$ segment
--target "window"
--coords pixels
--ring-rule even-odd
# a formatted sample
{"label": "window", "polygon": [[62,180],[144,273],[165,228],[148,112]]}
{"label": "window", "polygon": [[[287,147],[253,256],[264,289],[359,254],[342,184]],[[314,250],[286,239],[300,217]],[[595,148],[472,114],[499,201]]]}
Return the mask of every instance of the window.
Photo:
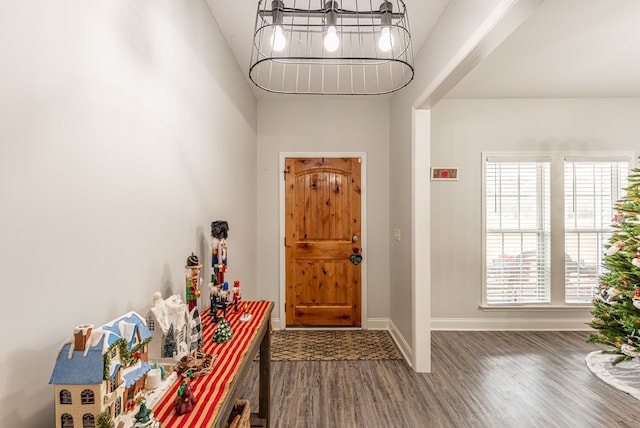
{"label": "window", "polygon": [[95,403],[95,399],[94,392],[90,390],[87,389],[82,391],[81,396],[81,401],[83,405],[89,404],[93,404]]}
{"label": "window", "polygon": [[130,401],[134,399],[135,393],[135,389],[134,387],[130,387],[125,393],[127,401]]}
{"label": "window", "polygon": [[116,417],[120,415],[122,408],[122,401],[121,397],[117,397],[115,402],[114,413],[114,417]]}
{"label": "window", "polygon": [[60,404],[72,404],[72,399],[71,392],[68,390],[65,389],[60,391]]}
{"label": "window", "polygon": [[598,278],[603,272],[604,245],[609,241],[615,202],[621,198],[629,171],[629,162],[611,161],[593,161],[586,159],[566,157],[564,164],[565,246],[565,299],[567,303],[589,303],[593,296],[593,289],[598,283]]}
{"label": "window", "polygon": [[155,315],[154,317],[151,313],[147,318],[147,326],[150,331],[155,331]]}
{"label": "window", "polygon": [[590,303],[597,278],[602,272],[602,262],[605,246],[610,236],[615,202],[620,199],[630,166],[631,155],[617,156],[566,156],[559,154],[514,155],[484,154],[484,262],[485,266],[483,304],[493,305],[553,304],[557,305]]}
{"label": "window", "polygon": [[548,302],[550,298],[549,252],[550,240],[550,161],[543,159],[523,162],[488,158],[485,167],[485,255],[487,264],[486,269],[486,303],[529,303]]}
{"label": "window", "polygon": [[83,415],[83,428],[95,428],[95,418],[93,414],[88,413]]}
{"label": "window", "polygon": [[61,427],[64,428],[73,428],[74,426],[73,418],[70,414],[66,413],[65,413],[61,415]]}

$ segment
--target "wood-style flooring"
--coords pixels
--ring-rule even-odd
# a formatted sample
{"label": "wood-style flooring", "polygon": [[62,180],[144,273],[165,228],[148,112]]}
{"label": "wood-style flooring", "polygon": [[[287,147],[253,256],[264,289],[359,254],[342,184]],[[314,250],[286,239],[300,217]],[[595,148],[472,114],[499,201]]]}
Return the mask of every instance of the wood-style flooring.
{"label": "wood-style flooring", "polygon": [[[588,332],[432,332],[432,373],[417,374],[403,361],[272,362],[271,426],[275,428],[428,427],[514,427],[518,428],[541,427],[583,428],[600,427],[640,427],[640,401],[605,384],[587,369],[584,358],[589,352],[603,348],[585,342]],[[243,398],[248,398],[252,406],[258,403],[257,362],[247,379],[252,379],[241,392]]]}

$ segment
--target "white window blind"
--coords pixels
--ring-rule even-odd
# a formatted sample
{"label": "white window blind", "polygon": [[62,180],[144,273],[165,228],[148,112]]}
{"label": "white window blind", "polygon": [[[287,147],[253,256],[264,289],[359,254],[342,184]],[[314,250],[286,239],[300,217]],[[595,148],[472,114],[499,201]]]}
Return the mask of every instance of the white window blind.
{"label": "white window blind", "polygon": [[628,160],[594,161],[566,157],[564,164],[564,181],[565,265],[565,303],[589,303],[593,296],[593,291],[603,270],[602,266],[605,246],[611,235],[611,225],[615,212],[615,204],[622,196],[623,189],[626,185],[630,166]]}
{"label": "white window blind", "polygon": [[515,161],[505,158],[492,158],[485,159],[485,247],[486,275],[485,279],[486,303],[497,304],[546,303],[550,301],[550,160],[539,159],[524,161]]}

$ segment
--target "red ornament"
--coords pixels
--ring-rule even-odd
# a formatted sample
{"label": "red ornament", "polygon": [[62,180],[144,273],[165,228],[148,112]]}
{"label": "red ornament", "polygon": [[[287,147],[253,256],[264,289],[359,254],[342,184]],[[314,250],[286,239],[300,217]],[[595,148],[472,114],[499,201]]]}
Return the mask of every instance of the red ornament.
{"label": "red ornament", "polygon": [[441,176],[445,178],[448,177],[449,173],[448,175],[448,171],[444,170],[446,171],[442,171]]}

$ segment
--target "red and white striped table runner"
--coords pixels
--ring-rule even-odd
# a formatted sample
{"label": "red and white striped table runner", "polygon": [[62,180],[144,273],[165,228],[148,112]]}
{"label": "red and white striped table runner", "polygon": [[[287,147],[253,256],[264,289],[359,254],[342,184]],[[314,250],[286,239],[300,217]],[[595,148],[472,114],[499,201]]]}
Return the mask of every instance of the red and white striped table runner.
{"label": "red and white striped table runner", "polygon": [[192,383],[194,394],[198,400],[194,408],[190,413],[179,416],[175,414],[173,406],[180,384],[179,380],[170,388],[162,399],[153,409],[155,418],[162,422],[162,428],[192,427],[197,428],[210,427],[222,403],[227,395],[230,383],[245,358],[254,358],[245,354],[247,350],[256,339],[257,331],[271,304],[269,301],[248,301],[241,304],[248,304],[248,312],[254,316],[247,322],[238,321],[243,311],[237,313],[229,312],[226,320],[230,322],[233,336],[230,341],[218,344],[213,341],[215,325],[211,324],[211,319],[206,308],[201,316],[203,325],[203,348],[204,352],[217,356],[212,372],[204,376],[195,378]]}

